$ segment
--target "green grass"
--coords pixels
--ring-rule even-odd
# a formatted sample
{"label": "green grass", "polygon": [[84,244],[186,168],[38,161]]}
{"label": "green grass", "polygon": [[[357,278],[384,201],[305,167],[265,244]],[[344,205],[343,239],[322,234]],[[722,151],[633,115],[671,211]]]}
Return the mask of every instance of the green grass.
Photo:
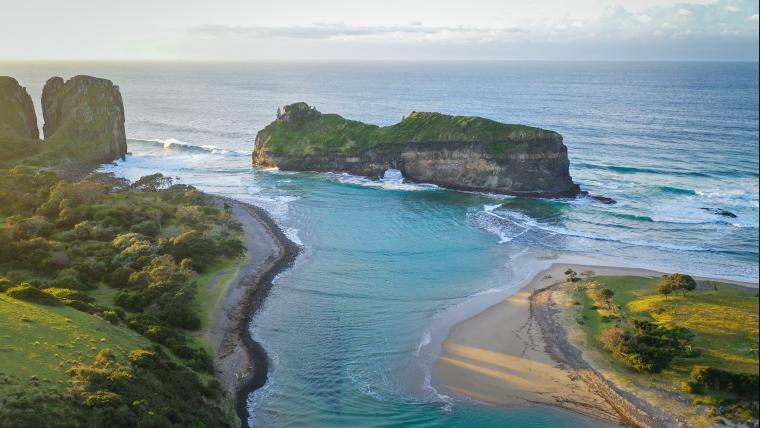
{"label": "green grass", "polygon": [[[130,349],[151,347],[151,341],[122,325],[113,325],[106,321],[92,315],[67,307],[55,307],[33,304],[14,299],[4,294],[0,294],[0,371],[3,377],[14,376],[23,384],[42,382],[47,383],[50,387],[63,388],[70,376],[64,371],[77,362],[90,364],[101,348],[111,348],[120,357],[126,358],[126,354]],[[5,384],[0,382],[0,392]],[[32,380],[33,375],[38,381]]]}
{"label": "green grass", "polygon": [[212,338],[211,331],[215,319],[231,283],[233,281],[242,265],[248,262],[247,258],[243,257],[236,260],[228,260],[217,263],[206,272],[198,277],[198,285],[195,300],[196,310],[200,317],[201,321],[201,329],[192,334],[193,338],[208,351],[213,354]]}
{"label": "green grass", "polygon": [[543,138],[558,138],[559,134],[552,131],[521,125],[506,124],[479,117],[469,116],[454,116],[431,112],[412,112],[400,122],[394,125],[383,127],[346,119],[336,114],[323,114],[298,123],[288,123],[278,120],[271,123],[260,132],[261,141],[267,152],[294,157],[326,153],[355,154],[368,148],[383,149],[391,149],[398,144],[448,142],[477,142],[484,143],[495,153],[525,149],[532,140]]}
{"label": "green grass", "polygon": [[[714,282],[699,282],[699,287],[685,296],[678,292],[666,297],[656,293],[656,285],[659,279],[629,276],[600,276],[581,282],[573,297],[581,303],[579,317],[583,318],[582,328],[590,344],[600,349],[597,337],[605,328],[615,325],[614,321],[605,323],[601,318],[606,308],[593,309],[592,291],[582,288],[590,283],[595,282],[614,291],[613,303],[620,306],[620,314],[625,319],[645,319],[659,323],[686,327],[694,333],[694,345],[700,352],[696,358],[675,358],[670,367],[657,376],[666,382],[675,390],[682,381],[686,380],[692,368],[697,365],[707,365],[736,372],[758,373],[758,299],[756,290],[731,284]],[[611,364],[622,373],[637,375],[611,357]]]}

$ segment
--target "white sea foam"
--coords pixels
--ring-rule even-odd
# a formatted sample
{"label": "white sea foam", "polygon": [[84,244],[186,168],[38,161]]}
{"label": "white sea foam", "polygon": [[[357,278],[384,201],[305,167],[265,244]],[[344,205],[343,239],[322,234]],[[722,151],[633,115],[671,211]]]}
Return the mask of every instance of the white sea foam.
{"label": "white sea foam", "polygon": [[168,138],[164,139],[156,138],[150,139],[131,139],[128,141],[134,143],[153,144],[162,146],[165,150],[182,150],[192,152],[202,152],[214,154],[237,156],[247,156],[251,154],[249,153],[223,149],[213,145],[208,145],[204,144],[200,145],[196,145],[178,140],[174,138]]}
{"label": "white sea foam", "polygon": [[298,229],[291,227],[286,227],[283,231],[286,237],[294,243],[299,246],[303,246],[303,243],[298,235],[299,231]]}
{"label": "white sea foam", "polygon": [[366,187],[381,188],[387,190],[416,191],[428,191],[440,188],[436,185],[427,183],[408,183],[402,177],[398,178],[401,174],[400,172],[396,173],[392,172],[398,170],[389,170],[385,173],[390,175],[378,180],[346,173],[338,173],[326,172],[324,175],[345,184],[351,184]]}

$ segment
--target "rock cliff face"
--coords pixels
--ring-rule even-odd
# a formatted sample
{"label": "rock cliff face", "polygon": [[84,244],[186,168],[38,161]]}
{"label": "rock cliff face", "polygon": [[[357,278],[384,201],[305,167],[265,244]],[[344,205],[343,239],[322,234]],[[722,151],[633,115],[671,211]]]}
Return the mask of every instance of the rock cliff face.
{"label": "rock cliff face", "polygon": [[6,138],[39,139],[39,133],[36,116],[32,100],[25,88],[21,86],[14,78],[5,76],[0,76],[0,138],[4,137]]}
{"label": "rock cliff face", "polygon": [[100,162],[109,162],[125,156],[127,151],[126,138],[124,125],[125,119],[123,101],[118,87],[109,80],[82,75],[76,76],[65,82],[61,77],[53,77],[46,82],[42,95],[42,104],[44,120],[43,129],[46,143],[50,149],[78,159]]}
{"label": "rock cliff face", "polygon": [[492,192],[520,196],[543,197],[568,197],[580,194],[580,189],[570,178],[567,150],[559,133],[520,125],[509,125],[478,117],[450,116],[437,113],[412,113],[396,125],[381,127],[348,120],[333,114],[323,114],[302,102],[285,107],[276,120],[263,129],[257,134],[253,157],[253,165],[261,167],[278,167],[284,170],[345,172],[372,177],[381,177],[386,169],[399,169],[407,180],[432,183],[449,188]]}

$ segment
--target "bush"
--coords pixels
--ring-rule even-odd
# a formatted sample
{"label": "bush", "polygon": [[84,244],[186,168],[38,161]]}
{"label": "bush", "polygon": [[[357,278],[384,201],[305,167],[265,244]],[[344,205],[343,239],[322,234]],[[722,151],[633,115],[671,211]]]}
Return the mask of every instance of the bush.
{"label": "bush", "polygon": [[95,300],[86,294],[77,290],[65,288],[47,288],[42,291],[47,292],[55,296],[60,299],[65,299],[78,300],[84,302],[91,302]]}
{"label": "bush", "polygon": [[718,391],[724,391],[736,394],[744,399],[758,399],[758,394],[759,382],[757,374],[743,373],[735,373],[713,367],[705,366],[694,366],[690,374],[689,382],[702,387]]}
{"label": "bush", "polygon": [[9,279],[5,278],[0,278],[0,292],[4,292],[8,289],[12,287],[13,283]]}
{"label": "bush", "polygon": [[105,310],[101,313],[101,317],[106,320],[112,324],[117,324],[119,319],[117,312],[112,310]]}
{"label": "bush", "polygon": [[210,239],[201,233],[195,230],[183,233],[173,238],[169,242],[168,251],[174,258],[178,262],[186,258],[194,259],[198,265],[207,263],[198,263],[199,260],[206,260],[210,259],[209,254],[209,250],[214,248],[214,242]]}
{"label": "bush", "polygon": [[85,284],[81,283],[76,275],[76,271],[72,270],[60,271],[57,276],[53,279],[48,282],[48,285],[52,288],[66,289],[77,290],[84,290],[88,288]]}
{"label": "bush", "polygon": [[132,232],[138,233],[150,237],[155,237],[160,233],[161,229],[161,225],[154,221],[147,220],[134,225],[128,229]]}
{"label": "bush", "polygon": [[39,304],[50,305],[60,305],[61,301],[53,295],[33,287],[28,283],[22,283],[10,288],[4,293],[13,298]]}

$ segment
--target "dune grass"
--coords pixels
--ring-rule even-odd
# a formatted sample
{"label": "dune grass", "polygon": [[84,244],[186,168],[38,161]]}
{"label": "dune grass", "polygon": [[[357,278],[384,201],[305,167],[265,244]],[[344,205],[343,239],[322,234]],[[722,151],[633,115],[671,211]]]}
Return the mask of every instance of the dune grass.
{"label": "dune grass", "polygon": [[[676,357],[669,367],[653,377],[651,375],[637,374],[610,356],[611,367],[624,376],[645,377],[658,380],[673,391],[677,391],[682,381],[686,381],[694,366],[711,366],[738,373],[758,373],[758,295],[757,290],[726,283],[699,280],[697,289],[684,295],[680,293],[664,296],[655,292],[659,278],[650,278],[630,276],[598,276],[575,284],[574,298],[579,304],[578,320],[587,338],[588,343],[597,348],[605,355],[610,355],[601,350],[598,336],[605,329],[615,325],[616,320],[605,320],[603,315],[610,315],[609,310],[595,299],[595,289],[605,287],[614,290],[613,305],[622,320],[638,319],[651,321],[666,325],[686,327],[694,333],[693,343],[698,351],[698,356],[687,358]],[[625,327],[624,321],[620,324]]]}

